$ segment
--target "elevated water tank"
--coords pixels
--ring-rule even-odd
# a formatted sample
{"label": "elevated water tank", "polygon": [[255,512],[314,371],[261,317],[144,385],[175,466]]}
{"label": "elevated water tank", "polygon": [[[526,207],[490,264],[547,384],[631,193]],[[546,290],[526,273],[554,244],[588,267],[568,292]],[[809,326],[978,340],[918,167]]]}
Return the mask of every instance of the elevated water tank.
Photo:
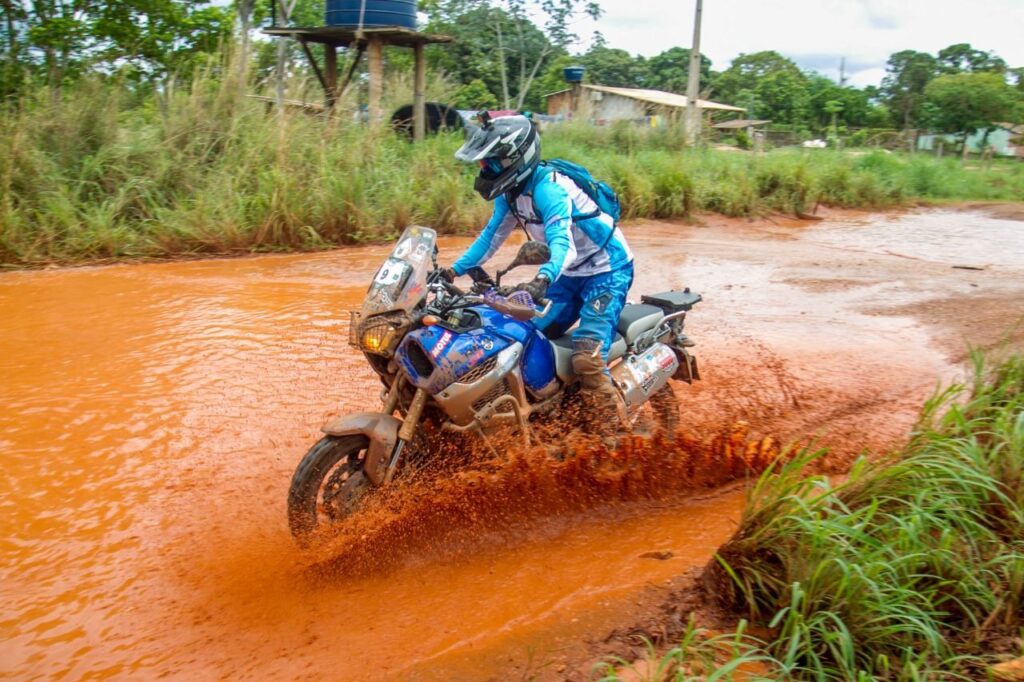
{"label": "elevated water tank", "polygon": [[416,30],[416,0],[326,0],[325,22],[327,26],[335,26],[357,28],[361,25],[365,28],[392,27],[396,26]]}
{"label": "elevated water tank", "polygon": [[575,65],[574,66],[570,66],[563,69],[563,76],[565,81],[569,83],[580,83],[582,80],[585,72],[585,68],[581,66]]}

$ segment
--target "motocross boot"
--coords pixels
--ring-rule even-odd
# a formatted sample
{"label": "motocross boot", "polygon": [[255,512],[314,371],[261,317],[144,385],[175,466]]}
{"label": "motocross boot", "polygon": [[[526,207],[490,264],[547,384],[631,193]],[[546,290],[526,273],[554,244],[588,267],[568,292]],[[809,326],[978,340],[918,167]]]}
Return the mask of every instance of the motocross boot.
{"label": "motocross boot", "polygon": [[599,436],[607,443],[613,443],[618,430],[625,430],[627,424],[625,406],[619,393],[613,386],[601,353],[601,342],[593,339],[579,339],[573,341],[572,365],[574,372],[579,378],[581,388],[579,394],[582,405],[581,423],[588,432]]}

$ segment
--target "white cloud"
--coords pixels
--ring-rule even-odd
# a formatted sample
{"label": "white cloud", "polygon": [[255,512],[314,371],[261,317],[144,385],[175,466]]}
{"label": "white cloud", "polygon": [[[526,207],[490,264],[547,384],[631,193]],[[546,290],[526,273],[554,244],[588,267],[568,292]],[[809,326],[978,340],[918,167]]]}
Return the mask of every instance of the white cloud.
{"label": "white cloud", "polygon": [[[712,59],[714,70],[724,70],[738,54],[774,49],[800,64],[837,78],[840,59],[845,56],[851,81],[858,86],[879,83],[888,55],[906,48],[933,53],[953,43],[967,42],[977,49],[994,51],[1012,66],[1024,66],[1024,0],[820,0],[704,0],[702,24],[702,52]],[[692,41],[694,0],[599,0],[606,14],[598,21],[579,21],[574,28],[585,37],[597,29],[605,35],[609,45],[649,57],[673,46],[689,47]]]}

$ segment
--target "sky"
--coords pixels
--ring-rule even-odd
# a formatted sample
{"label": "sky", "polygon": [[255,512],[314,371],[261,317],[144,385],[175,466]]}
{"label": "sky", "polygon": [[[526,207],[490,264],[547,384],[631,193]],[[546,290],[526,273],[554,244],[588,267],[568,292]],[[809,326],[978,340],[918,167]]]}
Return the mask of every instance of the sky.
{"label": "sky", "polygon": [[[701,52],[711,59],[713,70],[723,71],[738,54],[774,49],[797,63],[802,69],[813,70],[838,80],[840,61],[845,56],[847,83],[855,86],[878,85],[884,75],[886,61],[891,53],[907,49],[933,53],[951,44],[967,42],[977,49],[995,52],[1012,67],[1024,66],[1024,0],[703,0]],[[605,14],[596,22],[580,19],[573,24],[576,34],[589,37],[597,29],[603,34],[609,47],[625,49],[632,54],[651,56],[674,46],[690,47],[692,41],[695,0],[598,0]]]}

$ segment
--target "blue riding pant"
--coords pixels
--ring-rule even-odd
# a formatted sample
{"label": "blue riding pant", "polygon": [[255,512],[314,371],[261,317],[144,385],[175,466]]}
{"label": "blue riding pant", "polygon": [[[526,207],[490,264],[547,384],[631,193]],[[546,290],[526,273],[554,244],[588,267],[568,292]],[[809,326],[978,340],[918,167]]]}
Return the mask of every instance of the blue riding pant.
{"label": "blue riding pant", "polygon": [[633,263],[629,262],[623,267],[607,272],[585,277],[560,276],[548,289],[545,297],[551,301],[551,308],[545,316],[534,320],[534,324],[549,338],[559,338],[579,319],[579,325],[572,334],[573,341],[592,339],[602,343],[602,356],[607,364],[608,353],[615,336],[618,322],[634,277]]}

